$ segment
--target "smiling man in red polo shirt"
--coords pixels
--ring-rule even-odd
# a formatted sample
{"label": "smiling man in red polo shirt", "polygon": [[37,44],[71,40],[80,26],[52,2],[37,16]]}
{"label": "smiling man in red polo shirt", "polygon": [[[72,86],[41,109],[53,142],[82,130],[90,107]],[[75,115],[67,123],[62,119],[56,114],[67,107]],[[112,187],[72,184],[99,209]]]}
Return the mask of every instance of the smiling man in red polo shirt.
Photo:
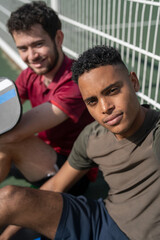
{"label": "smiling man in red polo shirt", "polygon": [[[89,114],[82,100],[77,84],[71,80],[72,75],[71,68],[73,60],[64,55],[62,50],[63,36],[61,29],[61,23],[56,13],[43,2],[33,2],[24,5],[11,14],[10,18],[7,23],[8,29],[14,40],[17,48],[22,59],[28,66],[20,75],[16,81],[16,83],[22,104],[25,100],[29,99],[32,105],[32,109],[23,114],[22,118],[18,125],[11,131],[0,137],[0,180],[2,181],[8,175],[12,162],[30,182],[36,182],[44,178],[50,177],[55,174],[57,168],[56,164],[61,167],[69,154],[75,140],[83,128],[93,120]],[[83,186],[86,187],[86,182]],[[39,137],[35,136],[37,133]]]}

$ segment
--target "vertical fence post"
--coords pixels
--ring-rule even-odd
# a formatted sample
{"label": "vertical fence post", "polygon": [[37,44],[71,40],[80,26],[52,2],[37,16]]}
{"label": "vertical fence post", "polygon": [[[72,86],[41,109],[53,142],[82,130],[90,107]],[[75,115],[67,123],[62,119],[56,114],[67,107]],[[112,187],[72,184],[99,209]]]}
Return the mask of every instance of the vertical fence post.
{"label": "vertical fence post", "polygon": [[57,0],[51,0],[51,6],[58,14],[59,10],[59,1]]}

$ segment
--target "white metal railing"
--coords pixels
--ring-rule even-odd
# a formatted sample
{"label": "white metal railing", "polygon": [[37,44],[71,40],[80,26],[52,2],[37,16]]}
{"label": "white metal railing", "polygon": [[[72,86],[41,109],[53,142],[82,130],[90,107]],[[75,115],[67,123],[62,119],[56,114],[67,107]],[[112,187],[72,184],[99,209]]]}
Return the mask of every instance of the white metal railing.
{"label": "white metal railing", "polygon": [[[155,108],[160,109],[160,0],[80,0],[45,0],[46,3],[54,8],[58,13],[61,20],[64,34],[64,40],[63,49],[66,53],[74,58],[76,58],[84,51],[96,45],[104,44],[113,46],[119,49],[120,52],[124,61],[130,70],[136,72],[141,84],[141,89],[138,94],[142,103],[149,103]],[[15,9],[15,4],[18,6],[32,0],[18,0],[12,1],[7,5],[7,0],[1,0],[0,5],[0,47],[15,61],[19,64],[22,69],[26,67],[20,58],[17,52],[13,41],[8,33],[5,25],[11,11]]]}
{"label": "white metal railing", "polygon": [[[134,51],[136,51],[145,55],[146,56],[153,58],[155,60],[156,60],[160,61],[160,56],[157,55],[142,48],[129,43],[117,38],[110,35],[94,28],[92,27],[90,27],[84,24],[82,24],[78,22],[66,17],[62,15],[59,15],[60,19],[72,25],[89,32],[99,36],[107,39],[110,40],[115,43],[120,44],[120,45],[128,48]],[[128,40],[130,36],[131,35],[129,35]],[[128,58],[129,60],[129,55]],[[75,52],[74,54],[76,54]]]}
{"label": "white metal railing", "polygon": [[96,45],[105,44],[113,46],[119,49],[123,59],[130,70],[136,72],[141,84],[141,89],[138,94],[141,100],[141,103],[149,103],[155,108],[160,109],[160,31],[160,1],[129,0],[60,0],[54,0],[53,9],[56,2],[56,9],[59,13],[59,16],[62,21],[65,38],[64,43],[64,50],[73,57],[75,58],[85,50]]}

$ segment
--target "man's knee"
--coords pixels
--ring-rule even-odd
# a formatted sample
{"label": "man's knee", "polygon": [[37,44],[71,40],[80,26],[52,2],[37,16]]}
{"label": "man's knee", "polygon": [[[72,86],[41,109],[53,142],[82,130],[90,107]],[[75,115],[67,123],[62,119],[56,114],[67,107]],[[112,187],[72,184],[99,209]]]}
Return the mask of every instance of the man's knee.
{"label": "man's knee", "polygon": [[16,193],[16,187],[14,186],[6,186],[0,189],[0,191],[0,226],[7,225],[12,216],[12,214],[14,210],[14,206],[16,202],[16,198],[14,197]]}
{"label": "man's knee", "polygon": [[27,187],[23,187],[17,186],[9,185],[0,189],[0,219],[1,217],[1,212],[6,213],[7,216],[11,218],[14,217],[15,213],[17,215],[19,211],[21,211],[25,204],[26,199],[29,199],[32,193],[32,189],[31,189]]}
{"label": "man's knee", "polygon": [[0,201],[2,204],[2,201],[6,202],[7,205],[7,201],[11,201],[12,199],[12,203],[14,201],[14,197],[17,193],[17,188],[18,188],[20,187],[9,185],[6,186],[0,189]]}

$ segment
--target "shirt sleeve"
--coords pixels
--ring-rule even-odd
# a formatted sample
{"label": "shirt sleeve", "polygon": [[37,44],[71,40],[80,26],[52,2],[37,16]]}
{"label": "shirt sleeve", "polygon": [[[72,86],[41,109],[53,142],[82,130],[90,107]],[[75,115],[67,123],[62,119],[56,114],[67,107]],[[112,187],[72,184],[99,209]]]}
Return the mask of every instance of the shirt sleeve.
{"label": "shirt sleeve", "polygon": [[153,136],[153,148],[156,156],[159,161],[160,157],[160,120],[159,120],[154,131]]}
{"label": "shirt sleeve", "polygon": [[68,159],[70,165],[74,168],[80,170],[88,169],[93,167],[97,167],[97,165],[88,157],[87,152],[87,147],[89,139],[89,135],[90,129],[89,131],[90,125],[88,125],[81,133],[77,139],[74,144],[71,152]]}
{"label": "shirt sleeve", "polygon": [[56,106],[60,109],[72,119],[75,123],[78,122],[79,119],[82,114],[86,108],[86,107],[83,101],[77,84],[72,81],[70,81],[65,84],[59,87],[50,100],[50,102]]}

